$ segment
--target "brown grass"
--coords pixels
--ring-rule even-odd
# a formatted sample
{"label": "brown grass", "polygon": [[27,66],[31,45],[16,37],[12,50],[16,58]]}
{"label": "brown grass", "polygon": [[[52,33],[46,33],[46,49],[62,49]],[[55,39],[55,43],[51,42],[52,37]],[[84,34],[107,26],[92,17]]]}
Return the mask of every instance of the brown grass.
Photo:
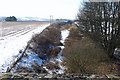
{"label": "brown grass", "polygon": [[64,61],[63,66],[64,64],[67,68],[66,73],[83,73],[98,74],[102,74],[117,73],[117,71],[111,69],[116,68],[117,68],[117,66],[110,62],[110,60],[107,54],[106,53],[99,44],[96,43],[91,39],[87,36],[83,35],[78,28],[74,28],[72,29],[71,30],[70,35],[66,41],[65,44],[65,48],[62,53],[65,58],[64,57]]}
{"label": "brown grass", "polygon": [[67,24],[60,27],[61,31],[62,30],[73,28],[76,28],[74,23],[70,24]]}
{"label": "brown grass", "polygon": [[43,59],[49,59],[49,58],[57,56],[58,52],[59,54],[60,49],[55,47],[60,46],[60,42],[61,34],[60,29],[53,25],[51,26],[46,29],[40,34],[35,35],[30,42],[30,43],[34,43],[36,45],[32,45],[34,46],[29,48],[33,50],[32,51],[36,52],[37,54],[38,52],[38,56]]}

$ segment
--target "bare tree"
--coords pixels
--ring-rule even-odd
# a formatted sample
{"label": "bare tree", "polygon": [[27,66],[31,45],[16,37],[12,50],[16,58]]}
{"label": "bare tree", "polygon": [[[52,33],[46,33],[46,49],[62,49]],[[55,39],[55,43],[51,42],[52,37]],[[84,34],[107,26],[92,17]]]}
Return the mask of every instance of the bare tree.
{"label": "bare tree", "polygon": [[101,44],[105,50],[106,50],[110,57],[112,57],[113,52],[116,47],[120,47],[120,41],[119,43],[120,37],[120,2],[84,2],[83,6],[85,6],[80,10],[79,11],[78,16],[79,22],[81,25],[85,27],[85,32],[89,35],[90,35],[91,38]]}

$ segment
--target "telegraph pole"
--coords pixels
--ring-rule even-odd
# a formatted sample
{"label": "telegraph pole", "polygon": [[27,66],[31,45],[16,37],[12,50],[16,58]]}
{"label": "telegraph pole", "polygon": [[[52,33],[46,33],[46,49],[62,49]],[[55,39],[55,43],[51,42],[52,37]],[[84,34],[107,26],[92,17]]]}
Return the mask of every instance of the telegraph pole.
{"label": "telegraph pole", "polygon": [[51,24],[51,14],[50,16],[50,26]]}
{"label": "telegraph pole", "polygon": [[53,20],[53,15],[50,15],[50,26],[52,24]]}

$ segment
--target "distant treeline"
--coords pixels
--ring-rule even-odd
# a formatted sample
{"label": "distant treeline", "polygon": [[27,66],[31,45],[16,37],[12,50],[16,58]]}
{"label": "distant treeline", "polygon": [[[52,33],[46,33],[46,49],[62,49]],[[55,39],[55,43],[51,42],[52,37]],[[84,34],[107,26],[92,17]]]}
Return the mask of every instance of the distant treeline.
{"label": "distant treeline", "polygon": [[11,17],[7,17],[6,16],[5,21],[17,21],[17,18],[14,16],[9,16]]}

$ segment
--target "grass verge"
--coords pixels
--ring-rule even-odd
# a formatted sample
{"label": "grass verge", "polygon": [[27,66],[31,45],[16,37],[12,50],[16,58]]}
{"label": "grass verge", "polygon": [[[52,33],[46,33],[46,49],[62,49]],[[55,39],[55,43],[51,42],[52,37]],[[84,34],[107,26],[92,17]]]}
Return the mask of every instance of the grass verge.
{"label": "grass verge", "polygon": [[108,74],[119,73],[117,69],[118,67],[117,65],[113,64],[109,58],[109,57],[99,44],[98,44],[92,40],[92,39],[87,36],[86,36],[74,25],[71,26],[75,26],[71,29],[70,34],[68,38],[65,42],[65,49],[63,51],[62,55],[64,56],[64,60],[63,65],[67,67],[66,73],[74,73],[91,74]]}

